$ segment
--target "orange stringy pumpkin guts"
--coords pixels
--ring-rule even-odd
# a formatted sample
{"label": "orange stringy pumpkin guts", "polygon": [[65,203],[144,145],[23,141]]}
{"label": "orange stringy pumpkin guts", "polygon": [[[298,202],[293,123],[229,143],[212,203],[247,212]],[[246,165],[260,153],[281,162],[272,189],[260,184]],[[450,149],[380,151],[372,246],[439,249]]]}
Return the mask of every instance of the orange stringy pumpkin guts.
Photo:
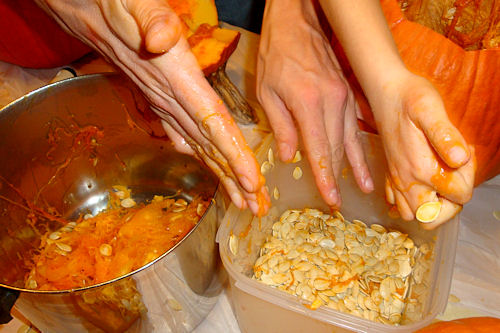
{"label": "orange stringy pumpkin guts", "polygon": [[209,201],[195,198],[189,203],[183,199],[166,198],[162,196],[156,196],[148,203],[136,204],[127,189],[121,186],[115,186],[115,192],[110,193],[109,209],[94,216],[86,215],[81,217],[75,222],[70,222],[59,230],[47,233],[43,236],[40,251],[33,259],[31,270],[25,280],[25,288],[43,290],[64,290],[88,286],[104,282],[131,272],[156,259],[176,244],[193,228],[208,206]]}

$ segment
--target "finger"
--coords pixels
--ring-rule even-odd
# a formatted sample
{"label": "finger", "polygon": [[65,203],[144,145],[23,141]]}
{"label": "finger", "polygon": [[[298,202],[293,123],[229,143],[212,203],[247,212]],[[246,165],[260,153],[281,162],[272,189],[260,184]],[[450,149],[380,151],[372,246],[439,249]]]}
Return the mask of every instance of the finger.
{"label": "finger", "polygon": [[386,174],[385,179],[385,189],[386,199],[389,204],[394,205],[395,205],[395,195],[393,190],[393,186],[391,180],[390,181],[390,176]]}
{"label": "finger", "polygon": [[193,150],[186,141],[167,121],[161,119],[161,123],[167,135],[172,141],[176,150],[181,153],[191,155],[195,155],[195,152]]}
{"label": "finger", "polygon": [[256,193],[248,193],[245,198],[248,203],[250,209],[255,216],[260,217],[265,216],[270,208],[270,197],[268,192],[264,186]]}
{"label": "finger", "polygon": [[411,185],[404,191],[399,191],[404,195],[407,202],[412,212],[416,212],[419,207],[423,204],[427,202],[432,202],[438,200],[436,192],[433,188],[423,184],[418,184],[416,183]]}
{"label": "finger", "polygon": [[402,193],[397,189],[393,188],[393,189],[395,196],[396,205],[401,216],[404,220],[410,221],[414,219],[415,217],[406,199]]}
{"label": "finger", "polygon": [[273,92],[266,88],[262,87],[258,95],[260,102],[265,112],[277,143],[279,156],[282,161],[286,162],[290,162],[293,158],[297,149],[298,141],[297,133],[295,125],[289,111],[286,107],[281,99]]}
{"label": "finger", "polygon": [[[327,129],[323,120],[323,115],[321,111],[323,106],[318,103],[319,97],[312,97],[309,104],[303,100],[295,105],[294,114],[299,125],[306,152],[318,189],[326,203],[330,206],[339,208],[341,204],[341,199],[334,176],[333,170],[331,145],[337,143],[331,143],[327,133]],[[312,92],[313,96],[317,92]]]}
{"label": "finger", "polygon": [[444,106],[440,98],[423,98],[419,99],[420,103],[416,108],[414,113],[417,119],[414,120],[422,130],[442,160],[451,168],[457,168],[467,163],[470,157],[470,153],[465,140],[456,127],[450,121],[445,111]]}
{"label": "finger", "polygon": [[353,170],[354,176],[358,185],[363,192],[368,193],[374,190],[374,185],[368,167],[359,135],[359,130],[357,122],[356,111],[357,104],[353,97],[351,92],[348,93],[348,102],[345,117],[345,128],[344,143],[347,157]]}
{"label": "finger", "polygon": [[[167,53],[160,57],[153,59],[160,69],[165,70],[176,99],[185,112],[178,112],[179,121],[189,134],[198,142],[203,142],[200,133],[210,145],[203,145],[204,148],[216,147],[232,170],[241,186],[248,192],[256,192],[264,185],[265,180],[260,172],[260,168],[251,149],[246,142],[241,132],[218,95],[213,91],[197,64],[196,60],[190,51],[186,41],[182,38],[181,41]],[[191,118],[192,122],[187,122],[187,117]],[[159,94],[163,94],[160,89]]]}
{"label": "finger", "polygon": [[441,209],[437,219],[430,223],[420,223],[423,229],[428,230],[432,230],[456,216],[461,210],[462,206],[456,203],[450,201],[444,198],[438,198],[441,203]]}
{"label": "finger", "polygon": [[438,173],[431,177],[431,183],[435,190],[442,196],[450,200],[460,204],[464,204],[471,199],[474,185],[474,181],[476,166],[475,158],[473,157],[463,166],[456,170],[441,167]]}
{"label": "finger", "polygon": [[227,161],[213,144],[209,141],[201,134],[193,120],[184,112],[181,106],[175,103],[173,103],[168,106],[171,113],[167,113],[154,107],[152,107],[166,122],[170,124],[179,135],[187,140],[189,145],[195,150],[198,155],[205,156],[205,159],[210,159],[221,171],[226,177],[230,177],[235,181],[237,181],[236,177],[229,166]]}
{"label": "finger", "polygon": [[[220,180],[230,197],[232,202],[239,208],[243,209],[247,207],[247,203],[241,190],[233,178],[224,170],[220,167],[219,163],[217,163],[206,153],[204,149],[190,137],[173,117],[169,115],[162,114],[162,116],[168,119],[169,126],[180,136],[184,138],[201,159],[215,174]],[[162,121],[162,123],[167,123],[167,121]]]}
{"label": "finger", "polygon": [[[216,147],[211,147],[211,149],[203,148],[190,137],[176,120],[169,115],[163,115],[168,118],[170,124],[178,134],[185,138],[190,145],[207,165],[211,169],[221,181],[223,185],[226,189],[232,201],[238,208],[243,209],[248,206],[254,215],[259,216],[264,216],[267,212],[270,206],[270,198],[264,186],[263,186],[255,193],[248,192],[241,188],[230,168],[228,168],[227,163]],[[204,140],[203,136],[201,140]]]}
{"label": "finger", "polygon": [[146,50],[152,53],[164,53],[171,49],[178,41],[182,34],[182,25],[180,20],[176,13],[171,8],[166,0],[143,0],[139,1],[133,0],[125,0],[124,4],[139,26],[140,30],[145,42]]}
{"label": "finger", "polygon": [[344,155],[344,151],[345,115],[347,103],[347,96],[348,96],[346,84],[341,79],[332,79],[328,87],[330,94],[327,96],[321,96],[323,104],[318,106],[323,110],[327,136],[329,141],[331,153],[332,165],[333,173],[336,180],[340,174],[340,170]]}

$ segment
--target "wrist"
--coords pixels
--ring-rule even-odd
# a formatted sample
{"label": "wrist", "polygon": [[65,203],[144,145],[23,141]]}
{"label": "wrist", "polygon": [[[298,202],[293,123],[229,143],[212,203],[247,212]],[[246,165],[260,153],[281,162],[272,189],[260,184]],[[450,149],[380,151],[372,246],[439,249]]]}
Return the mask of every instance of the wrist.
{"label": "wrist", "polygon": [[371,80],[368,84],[363,84],[362,87],[371,107],[379,131],[381,130],[380,125],[389,123],[389,118],[395,116],[396,110],[401,110],[401,105],[398,105],[401,99],[401,95],[408,84],[412,77],[417,75],[411,73],[405,66],[397,67],[391,65],[391,69],[386,71],[380,71],[375,78]]}
{"label": "wrist", "polygon": [[293,24],[297,24],[301,22],[306,22],[310,24],[317,22],[317,18],[314,6],[312,0],[267,0],[266,2],[264,16],[264,22],[272,20],[273,25],[276,22],[284,23],[288,25]]}
{"label": "wrist", "polygon": [[[319,32],[322,32],[313,4],[311,0],[271,0],[266,2],[261,34],[261,42],[259,52],[264,51],[265,48],[276,47],[277,45],[298,46],[300,41],[306,36]],[[272,45],[265,45],[270,43]]]}

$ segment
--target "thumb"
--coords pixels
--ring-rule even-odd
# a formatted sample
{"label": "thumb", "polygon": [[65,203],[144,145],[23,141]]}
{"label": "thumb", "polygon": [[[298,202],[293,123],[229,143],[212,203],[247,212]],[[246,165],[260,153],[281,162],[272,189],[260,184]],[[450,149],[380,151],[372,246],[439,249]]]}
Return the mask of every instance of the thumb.
{"label": "thumb", "polygon": [[145,43],[145,47],[148,52],[155,53],[162,53],[166,52],[176,44],[181,36],[183,31],[183,27],[181,21],[175,12],[171,8],[166,0],[126,0],[124,4],[126,8],[136,21],[143,36]]}
{"label": "thumb", "polygon": [[447,115],[442,102],[438,94],[438,99],[434,99],[434,103],[429,103],[423,102],[419,109],[420,112],[416,112],[417,117],[416,121],[437,153],[448,166],[455,169],[465,165],[469,160],[471,155],[465,140],[456,127],[452,124]]}
{"label": "thumb", "polygon": [[430,223],[420,223],[424,230],[432,230],[456,216],[462,209],[462,205],[455,203],[444,198],[438,198],[442,205],[440,212],[436,220]]}

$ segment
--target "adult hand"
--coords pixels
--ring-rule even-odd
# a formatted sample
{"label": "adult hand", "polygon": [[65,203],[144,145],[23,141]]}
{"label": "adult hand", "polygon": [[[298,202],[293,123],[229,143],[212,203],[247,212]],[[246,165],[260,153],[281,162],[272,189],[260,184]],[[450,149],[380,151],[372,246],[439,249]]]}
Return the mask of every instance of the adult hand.
{"label": "adult hand", "polygon": [[265,214],[269,206],[269,197],[264,187],[264,180],[257,162],[240,131],[221,100],[206,80],[182,33],[182,26],[178,18],[165,0],[37,0],[38,4],[60,23],[62,27],[98,51],[127,74],[139,87],[149,101],[153,110],[162,118],[166,132],[173,141],[177,149],[189,153],[196,153],[217,175],[227,190],[233,202],[240,208],[249,207],[254,214]]}
{"label": "adult hand", "polygon": [[468,148],[464,139],[448,118],[441,98],[430,82],[405,70],[402,74],[380,89],[380,96],[372,104],[378,129],[382,137],[390,174],[386,179],[386,192],[388,201],[392,204],[396,204],[402,217],[407,220],[412,220],[419,206],[426,202],[439,201],[443,204],[438,218],[432,222],[423,224],[424,228],[431,229],[452,218],[471,197],[474,183],[475,161],[472,147]]}
{"label": "adult hand", "polygon": [[283,0],[267,1],[261,35],[257,68],[257,95],[265,111],[276,137],[280,158],[285,161],[292,161],[299,143],[296,125],[300,130],[307,155],[319,190],[326,203],[333,207],[340,207],[341,200],[335,179],[339,176],[341,161],[345,150],[353,169],[356,180],[363,191],[368,192],[374,188],[365,160],[358,134],[356,114],[357,104],[343,77],[338,63],[328,42],[321,29],[311,1]]}

